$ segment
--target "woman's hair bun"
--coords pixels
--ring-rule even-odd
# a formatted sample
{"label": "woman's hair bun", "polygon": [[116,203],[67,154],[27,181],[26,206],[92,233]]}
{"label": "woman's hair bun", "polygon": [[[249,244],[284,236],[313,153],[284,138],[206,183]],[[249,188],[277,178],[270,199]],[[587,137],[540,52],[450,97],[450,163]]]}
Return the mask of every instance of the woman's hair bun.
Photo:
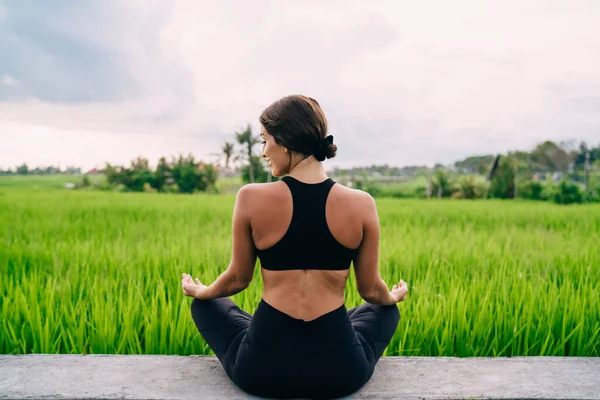
{"label": "woman's hair bun", "polygon": [[319,161],[335,157],[338,148],[333,142],[333,136],[327,134],[328,130],[327,123],[323,110],[315,99],[304,95],[292,95],[279,99],[264,110],[259,119],[261,124],[268,133],[274,137],[276,143],[290,150],[306,156],[313,155]]}
{"label": "woman's hair bun", "polygon": [[332,144],[328,146],[326,158],[331,158],[335,157],[337,150],[337,145],[333,144]]}
{"label": "woman's hair bun", "polygon": [[315,146],[313,154],[318,161],[324,161],[327,157],[327,159],[335,157],[337,150],[337,146],[333,142],[333,136],[329,135],[327,137],[320,139],[316,146]]}

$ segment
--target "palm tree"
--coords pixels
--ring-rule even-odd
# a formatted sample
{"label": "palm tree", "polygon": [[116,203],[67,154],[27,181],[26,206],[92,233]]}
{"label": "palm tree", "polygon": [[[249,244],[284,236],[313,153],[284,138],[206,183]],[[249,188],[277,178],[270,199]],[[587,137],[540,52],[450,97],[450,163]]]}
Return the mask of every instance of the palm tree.
{"label": "palm tree", "polygon": [[447,172],[442,169],[436,169],[434,173],[433,182],[437,188],[437,196],[440,200],[443,196],[443,194],[449,192],[452,183]]}
{"label": "palm tree", "polygon": [[225,157],[225,165],[226,169],[229,169],[229,163],[231,158],[232,158],[234,150],[234,144],[230,142],[225,142],[224,147],[223,145],[222,151]]}
{"label": "palm tree", "polygon": [[247,147],[246,155],[247,155],[249,166],[249,174],[250,182],[254,184],[254,170],[252,162],[252,156],[253,158],[252,150],[253,146],[260,142],[259,138],[255,137],[252,132],[251,124],[248,124],[245,130],[241,132],[236,132],[236,138],[238,142],[242,145]]}

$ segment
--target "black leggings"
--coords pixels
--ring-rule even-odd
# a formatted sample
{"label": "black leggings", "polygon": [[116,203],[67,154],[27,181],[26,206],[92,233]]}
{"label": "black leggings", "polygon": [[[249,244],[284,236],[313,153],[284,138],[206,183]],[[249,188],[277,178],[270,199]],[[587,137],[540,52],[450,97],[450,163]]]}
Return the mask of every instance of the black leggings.
{"label": "black leggings", "polygon": [[366,303],[347,311],[344,305],[311,321],[296,319],[280,311],[261,300],[253,316],[242,310],[229,297],[210,300],[193,300],[191,306],[192,317],[198,330],[220,361],[230,379],[244,391],[257,396],[276,398],[332,398],[346,396],[360,389],[371,377],[376,364],[391,340],[399,320],[398,306],[383,306]]}

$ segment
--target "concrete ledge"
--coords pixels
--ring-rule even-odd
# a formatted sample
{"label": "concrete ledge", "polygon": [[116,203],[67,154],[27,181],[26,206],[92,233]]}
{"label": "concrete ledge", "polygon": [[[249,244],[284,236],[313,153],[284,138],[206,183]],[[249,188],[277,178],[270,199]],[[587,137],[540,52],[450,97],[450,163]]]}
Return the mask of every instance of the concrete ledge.
{"label": "concrete ledge", "polygon": [[[228,379],[216,358],[204,356],[164,356],[66,355],[0,355],[0,399],[241,399],[256,398],[245,394]],[[351,398],[360,399],[600,399],[600,358],[541,357],[486,358],[383,357],[378,364],[372,380]]]}

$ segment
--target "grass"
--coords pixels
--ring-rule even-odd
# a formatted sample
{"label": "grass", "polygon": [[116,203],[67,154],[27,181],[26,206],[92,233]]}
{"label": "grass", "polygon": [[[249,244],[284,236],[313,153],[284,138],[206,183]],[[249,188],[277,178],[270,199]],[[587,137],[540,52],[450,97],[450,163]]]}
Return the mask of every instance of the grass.
{"label": "grass", "polygon": [[219,193],[226,194],[236,194],[239,189],[244,184],[241,177],[222,177],[217,180],[216,184],[217,190],[218,188]]}
{"label": "grass", "polygon": [[0,176],[0,189],[9,188],[26,188],[33,190],[56,188],[62,188],[67,183],[76,183],[81,181],[82,177],[81,175],[60,175],[32,175],[28,176],[20,175]]}
{"label": "grass", "polygon": [[[43,190],[64,188],[64,185],[68,183],[78,184],[82,183],[83,175],[55,174],[57,175],[18,175],[0,176],[0,190],[4,189],[25,188],[31,190]],[[90,183],[99,183],[105,180],[104,175],[94,175],[89,177]]]}
{"label": "grass", "polygon": [[[0,179],[0,354],[48,353],[107,354],[212,354],[196,329],[190,315],[191,298],[183,296],[180,285],[181,272],[187,272],[209,284],[228,266],[231,246],[230,224],[235,195],[180,195],[76,191],[9,184]],[[432,356],[600,356],[600,205],[558,206],[549,203],[510,201],[477,201],[377,199],[381,225],[380,273],[389,284],[403,278],[411,288],[406,301],[399,304],[402,319],[385,355]],[[262,287],[258,266],[251,287],[232,298],[246,311],[253,312],[260,299]],[[361,303],[352,274],[347,286],[346,305],[350,308]]]}

